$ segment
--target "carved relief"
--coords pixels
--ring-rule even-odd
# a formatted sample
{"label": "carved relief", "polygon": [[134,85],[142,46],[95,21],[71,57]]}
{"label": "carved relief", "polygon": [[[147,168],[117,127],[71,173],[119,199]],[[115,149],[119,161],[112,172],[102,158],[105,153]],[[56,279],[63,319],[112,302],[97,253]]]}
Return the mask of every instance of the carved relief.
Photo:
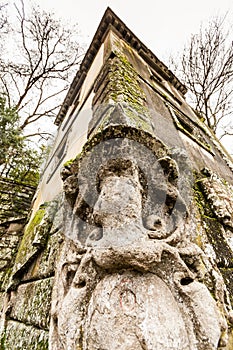
{"label": "carved relief", "polygon": [[200,248],[190,241],[189,231],[192,227],[189,222],[188,205],[180,193],[178,183],[179,171],[177,162],[171,158],[168,152],[160,157],[158,151],[156,163],[151,164],[151,168],[146,175],[142,164],[138,160],[140,152],[134,147],[134,155],[126,148],[130,141],[125,138],[114,143],[110,153],[106,151],[106,144],[102,143],[101,159],[95,177],[96,196],[85,183],[81,168],[86,168],[82,160],[88,157],[88,152],[63,171],[64,186],[66,193],[65,220],[67,233],[60,259],[54,291],[50,337],[51,348],[55,350],[68,349],[120,349],[125,350],[146,349],[213,350],[226,344],[226,316],[229,310],[222,310],[219,306],[224,295],[223,283],[216,271],[215,276],[218,281],[218,290],[223,292],[217,304],[201,280],[205,274],[210,274],[209,263]]}
{"label": "carved relief", "polygon": [[[132,350],[211,350],[223,348],[227,343],[227,319],[231,320],[231,309],[223,280],[214,264],[193,241],[196,227],[190,213],[192,209],[191,200],[192,172],[189,167],[185,150],[177,149],[169,150],[154,134],[154,122],[148,109],[140,78],[132,65],[125,56],[116,49],[109,57],[94,86],[93,117],[89,125],[89,138],[82,151],[75,161],[64,167],[62,174],[65,194],[64,213],[64,230],[65,238],[56,277],[53,299],[50,335],[50,345],[52,350],[107,350],[111,349]],[[215,295],[215,300],[203,282],[204,279],[211,281]]]}

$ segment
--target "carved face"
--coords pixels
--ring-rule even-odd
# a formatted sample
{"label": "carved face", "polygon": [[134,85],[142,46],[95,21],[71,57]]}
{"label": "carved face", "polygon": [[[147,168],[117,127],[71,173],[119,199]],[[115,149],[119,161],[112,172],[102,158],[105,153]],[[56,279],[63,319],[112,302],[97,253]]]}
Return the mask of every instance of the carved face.
{"label": "carved face", "polygon": [[142,188],[139,179],[137,167],[129,161],[122,160],[122,167],[120,159],[117,163],[111,164],[101,170],[100,194],[94,206],[93,215],[95,223],[102,227],[102,237],[98,239],[91,234],[87,243],[88,244],[96,246],[103,246],[107,247],[112,245],[125,244],[131,243],[143,236],[142,213]]}
{"label": "carved face", "polygon": [[130,221],[134,221],[141,217],[142,204],[141,187],[139,182],[132,179],[128,177],[120,176],[111,176],[104,179],[99,197],[95,205],[93,214],[96,222],[100,223],[104,227],[112,225],[118,226],[120,224],[126,223]]}

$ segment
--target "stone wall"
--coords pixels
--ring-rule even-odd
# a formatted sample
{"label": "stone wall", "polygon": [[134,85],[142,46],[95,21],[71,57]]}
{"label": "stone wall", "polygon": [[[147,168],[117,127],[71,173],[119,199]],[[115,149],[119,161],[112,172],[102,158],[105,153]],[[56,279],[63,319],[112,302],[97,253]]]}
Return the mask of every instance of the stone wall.
{"label": "stone wall", "polygon": [[1,305],[2,313],[1,326],[2,330],[1,341],[1,349],[48,349],[48,335],[50,319],[51,298],[56,262],[59,255],[59,247],[61,243],[61,224],[62,220],[60,208],[61,204],[61,199],[57,199],[50,203],[44,204],[35,215],[23,231],[23,224],[17,223],[11,223],[4,233],[1,240],[2,244],[6,242],[9,251],[8,255],[3,255],[4,250],[1,250],[1,264],[7,257],[7,269],[2,269]]}

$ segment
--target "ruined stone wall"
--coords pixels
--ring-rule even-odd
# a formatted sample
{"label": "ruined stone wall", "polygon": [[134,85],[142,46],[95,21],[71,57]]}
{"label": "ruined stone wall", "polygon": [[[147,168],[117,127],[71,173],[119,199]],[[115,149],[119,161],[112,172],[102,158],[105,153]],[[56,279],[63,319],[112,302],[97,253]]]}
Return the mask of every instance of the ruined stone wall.
{"label": "ruined stone wall", "polygon": [[6,260],[5,268],[1,268],[1,308],[2,312],[1,325],[1,349],[48,349],[48,335],[50,319],[51,298],[56,262],[59,255],[59,246],[61,242],[61,200],[57,199],[50,203],[44,204],[38,211],[23,232],[23,226],[20,222],[12,223],[2,232],[1,243],[4,247],[1,251],[1,267]]}

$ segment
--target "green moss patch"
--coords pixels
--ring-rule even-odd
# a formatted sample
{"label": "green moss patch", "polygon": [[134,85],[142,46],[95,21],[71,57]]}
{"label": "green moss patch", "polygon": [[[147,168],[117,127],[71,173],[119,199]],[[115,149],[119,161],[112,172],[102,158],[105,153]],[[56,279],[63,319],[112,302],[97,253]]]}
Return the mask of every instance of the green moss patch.
{"label": "green moss patch", "polygon": [[37,247],[33,246],[33,244],[32,244],[36,234],[36,229],[41,222],[45,214],[45,209],[43,208],[44,209],[39,209],[36,213],[34,217],[29,223],[25,230],[16,258],[13,273],[14,274],[25,266],[26,263],[34,256],[38,249]]}
{"label": "green moss patch", "polygon": [[4,337],[2,337],[1,348],[3,350],[42,350],[48,350],[48,331],[41,330],[32,326],[25,325],[22,323],[13,321],[9,321],[6,329]]}
{"label": "green moss patch", "polygon": [[114,58],[111,66],[109,75],[108,92],[107,96],[116,102],[125,102],[131,106],[134,110],[141,114],[148,114],[148,111],[145,105],[146,98],[144,93],[138,82],[138,77],[137,73],[132,65],[125,56],[121,54],[116,52],[116,57]]}
{"label": "green moss patch", "polygon": [[17,293],[14,302],[10,316],[14,319],[16,319],[25,324],[29,324],[40,328],[45,330],[49,330],[50,314],[51,302],[51,298],[53,282],[53,278],[47,278],[42,280],[26,283],[19,286],[16,293]]}

